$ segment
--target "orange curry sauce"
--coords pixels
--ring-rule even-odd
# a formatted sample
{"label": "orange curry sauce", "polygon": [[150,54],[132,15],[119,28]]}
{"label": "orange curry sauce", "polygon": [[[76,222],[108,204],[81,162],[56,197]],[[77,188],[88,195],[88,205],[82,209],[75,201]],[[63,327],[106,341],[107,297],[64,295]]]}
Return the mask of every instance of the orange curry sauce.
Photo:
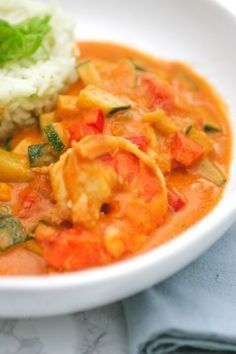
{"label": "orange curry sauce", "polygon": [[[5,251],[0,257],[0,274],[41,274],[75,270],[108,264],[128,257],[161,244],[175,237],[209,213],[221,197],[227,178],[231,154],[231,136],[229,123],[222,103],[207,83],[183,64],[155,59],[125,47],[109,43],[81,42],[79,67],[88,61],[93,65],[81,73],[81,79],[70,87],[66,94],[60,95],[53,116],[55,121],[65,133],[66,147],[59,155],[65,154],[70,147],[73,151],[64,163],[58,164],[58,155],[53,163],[57,168],[45,166],[33,167],[33,180],[22,183],[8,183],[11,199],[1,198],[1,188],[6,191],[4,183],[0,183],[0,202],[11,206],[14,217],[18,218],[32,238]],[[89,86],[89,94],[94,94],[94,87],[106,92],[123,102],[124,108],[112,113],[100,102],[96,104],[80,93]],[[14,135],[11,144],[13,150],[24,138],[29,138],[30,145],[47,143],[47,138],[35,128]],[[62,184],[66,185],[67,201],[63,206],[62,199]],[[85,202],[78,198],[86,192]],[[27,153],[27,149],[17,152],[23,155]],[[113,138],[104,141],[103,135]],[[92,136],[91,140],[86,141],[86,136]],[[132,145],[136,150],[132,154]],[[130,146],[124,147],[127,141]]]}

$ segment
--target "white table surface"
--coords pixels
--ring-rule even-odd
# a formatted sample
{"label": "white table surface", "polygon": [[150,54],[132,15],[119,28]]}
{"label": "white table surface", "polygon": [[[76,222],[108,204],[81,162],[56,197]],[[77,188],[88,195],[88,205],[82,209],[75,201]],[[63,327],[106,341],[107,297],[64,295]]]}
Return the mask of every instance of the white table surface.
{"label": "white table surface", "polygon": [[[0,319],[0,354],[128,354],[128,350],[125,319],[124,319],[122,305],[118,303],[116,304],[90,311],[72,315],[51,318],[39,319],[12,320]],[[236,0],[217,0],[226,6],[236,15]]]}

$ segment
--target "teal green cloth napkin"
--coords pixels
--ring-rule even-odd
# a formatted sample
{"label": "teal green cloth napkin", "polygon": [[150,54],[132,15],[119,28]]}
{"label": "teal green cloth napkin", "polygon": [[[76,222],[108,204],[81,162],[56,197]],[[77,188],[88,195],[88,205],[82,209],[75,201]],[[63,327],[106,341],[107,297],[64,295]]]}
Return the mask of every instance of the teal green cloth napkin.
{"label": "teal green cloth napkin", "polygon": [[236,353],[236,223],[210,250],[199,259],[183,270],[160,284],[123,302],[128,328],[130,348],[130,354],[167,354],[171,353],[182,354],[203,354],[211,352],[223,354],[228,353]]}

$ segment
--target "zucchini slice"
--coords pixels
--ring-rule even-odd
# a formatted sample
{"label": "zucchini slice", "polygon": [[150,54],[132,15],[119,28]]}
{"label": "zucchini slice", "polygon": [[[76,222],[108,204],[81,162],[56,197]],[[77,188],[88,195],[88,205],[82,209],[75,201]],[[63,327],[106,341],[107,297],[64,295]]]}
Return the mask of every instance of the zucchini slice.
{"label": "zucchini slice", "polygon": [[33,176],[32,172],[29,167],[29,164],[27,156],[22,156],[12,152],[6,151],[0,148],[0,182],[26,182],[31,180]]}
{"label": "zucchini slice", "polygon": [[4,218],[12,216],[12,210],[10,206],[6,205],[0,205],[0,218]]}
{"label": "zucchini slice", "polygon": [[128,58],[132,64],[135,70],[138,71],[145,72],[146,70],[145,68],[139,60],[134,58]]}
{"label": "zucchini slice", "polygon": [[0,222],[0,251],[5,251],[11,247],[23,242],[24,242],[27,236],[25,230],[23,226],[18,219],[11,217],[6,217],[8,218],[1,219]]}
{"label": "zucchini slice", "polygon": [[46,143],[42,144],[32,145],[28,147],[28,154],[30,165],[30,167],[38,167],[47,166],[53,163],[57,160],[57,157],[52,147],[49,143]]}
{"label": "zucchini slice", "polygon": [[44,131],[48,125],[52,124],[52,123],[56,122],[56,117],[55,112],[49,112],[51,113],[47,113],[41,114],[40,118],[39,116],[39,121],[41,132],[45,132]]}
{"label": "zucchini slice", "polygon": [[41,248],[38,244],[34,239],[30,239],[25,242],[25,244],[26,248],[32,252],[41,256],[43,255],[43,252]]}
{"label": "zucchini slice", "polygon": [[56,116],[57,120],[64,120],[74,118],[78,116],[77,99],[77,97],[76,96],[68,95],[59,95],[57,101],[56,112]]}
{"label": "zucchini slice", "polygon": [[178,132],[182,131],[182,127],[175,121],[168,116],[163,110],[159,109],[159,110],[153,112],[147,113],[144,115],[143,120],[144,122],[151,123],[156,131],[162,135],[167,136],[172,134]]}
{"label": "zucchini slice", "polygon": [[198,107],[196,108],[196,112],[203,120],[203,130],[207,133],[221,132],[221,127],[218,122],[214,119],[213,114],[210,110],[204,107]]}
{"label": "zucchini slice", "polygon": [[46,127],[45,131],[44,129],[45,135],[46,135],[49,142],[57,154],[61,153],[68,144],[68,139],[67,134],[61,123],[53,123]]}
{"label": "zucchini slice", "polygon": [[112,70],[113,74],[118,85],[120,85],[126,88],[127,87],[134,88],[137,86],[138,82],[138,75],[137,70],[136,70],[134,65],[130,59],[126,58],[121,58],[116,64]]}
{"label": "zucchini slice", "polygon": [[191,127],[187,132],[186,136],[187,135],[193,140],[198,143],[202,146],[206,154],[213,150],[213,140],[203,131],[195,129],[197,128]]}
{"label": "zucchini slice", "polygon": [[120,99],[105,91],[93,85],[88,85],[85,89],[81,90],[78,97],[78,106],[82,108],[98,108],[102,110],[105,114],[110,115],[111,115],[117,112],[131,108],[131,105],[129,105],[124,102]]}
{"label": "zucchini slice", "polygon": [[2,148],[7,151],[10,151],[11,150],[11,146],[12,138],[13,137],[10,136],[6,137],[3,141]]}
{"label": "zucchini slice", "polygon": [[85,61],[80,64],[79,63],[78,70],[79,76],[82,81],[84,84],[86,86],[90,84],[96,85],[100,83],[101,83],[101,79],[93,63],[90,60],[86,60],[88,61]]}
{"label": "zucchini slice", "polygon": [[221,126],[219,124],[212,116],[208,111],[203,111],[203,119],[204,123],[203,126],[203,130],[207,133],[212,133],[221,132]]}
{"label": "zucchini slice", "polygon": [[23,155],[27,155],[28,153],[28,147],[37,143],[39,143],[39,139],[38,139],[34,137],[29,137],[31,136],[27,137],[22,140],[16,145],[12,151],[13,152],[17,154]]}
{"label": "zucchini slice", "polygon": [[207,133],[221,132],[221,127],[215,122],[207,120],[209,121],[207,122],[205,122],[203,126],[204,131]]}
{"label": "zucchini slice", "polygon": [[191,171],[200,175],[204,178],[217,185],[218,186],[222,186],[227,180],[225,175],[217,165],[212,161],[205,157],[194,167]]}
{"label": "zucchini slice", "polygon": [[187,125],[184,129],[184,131],[183,131],[185,135],[188,135],[192,128],[193,128],[193,124],[191,124]]}

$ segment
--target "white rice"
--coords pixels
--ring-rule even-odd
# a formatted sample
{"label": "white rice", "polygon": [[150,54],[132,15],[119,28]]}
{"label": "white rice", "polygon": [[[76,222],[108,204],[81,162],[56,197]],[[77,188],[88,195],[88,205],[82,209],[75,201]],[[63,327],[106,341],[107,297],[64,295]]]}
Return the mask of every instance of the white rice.
{"label": "white rice", "polygon": [[11,23],[18,23],[30,17],[37,15],[51,15],[52,17],[50,22],[51,30],[45,38],[43,45],[49,54],[47,59],[42,60],[37,51],[35,54],[36,60],[38,55],[39,59],[33,62],[27,58],[18,62],[9,62],[0,68],[0,108],[4,110],[0,115],[0,137],[6,136],[12,129],[29,125],[33,123],[35,117],[37,117],[44,111],[50,111],[55,103],[58,92],[62,92],[66,90],[71,83],[75,81],[77,77],[76,68],[76,60],[73,51],[75,40],[73,20],[69,17],[64,15],[60,9],[34,1],[26,0],[0,0],[0,18],[8,21]]}

